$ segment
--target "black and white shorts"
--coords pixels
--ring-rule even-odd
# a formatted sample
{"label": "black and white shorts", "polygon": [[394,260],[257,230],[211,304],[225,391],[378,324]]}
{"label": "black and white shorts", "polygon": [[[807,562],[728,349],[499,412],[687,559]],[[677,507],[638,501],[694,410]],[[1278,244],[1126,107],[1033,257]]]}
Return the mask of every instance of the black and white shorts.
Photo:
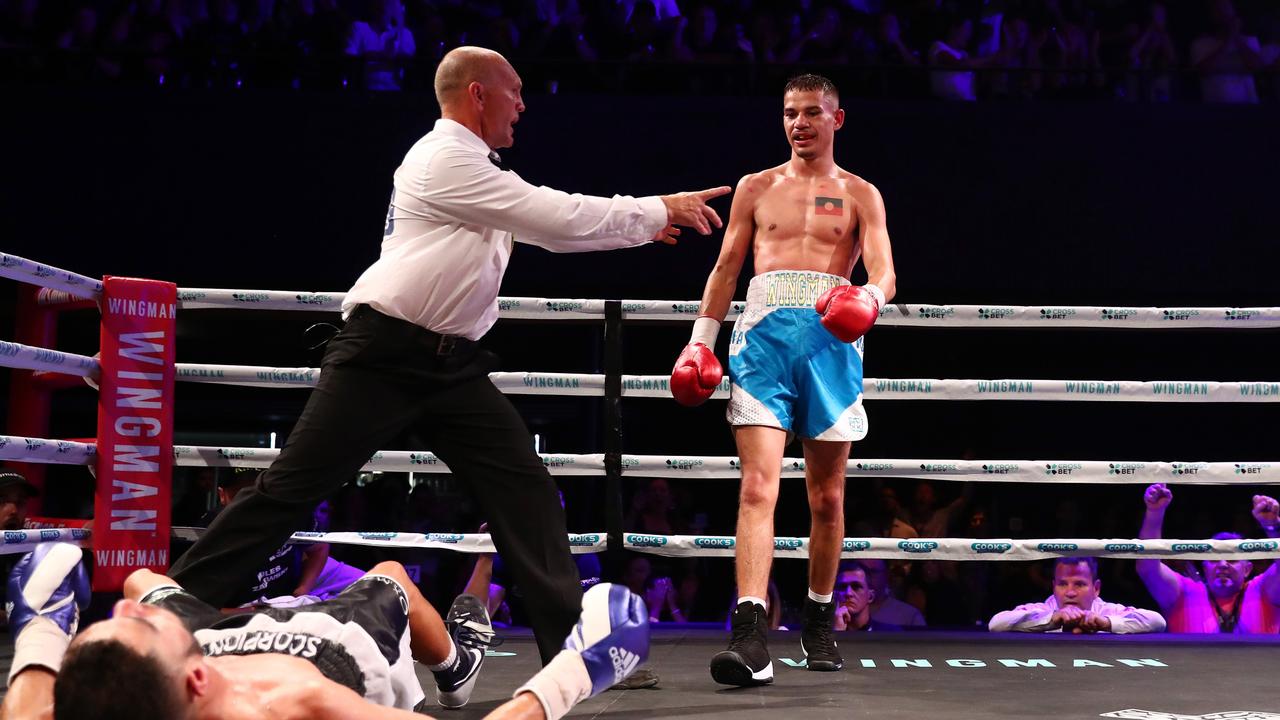
{"label": "black and white shorts", "polygon": [[295,608],[263,608],[252,613],[228,616],[174,585],[153,589],[142,601],[174,612],[192,632],[208,657],[276,653],[293,655],[311,661],[327,678],[348,687],[374,703],[411,710],[425,698],[414,671],[410,647],[407,593],[394,578],[373,574],[364,576],[331,600]]}

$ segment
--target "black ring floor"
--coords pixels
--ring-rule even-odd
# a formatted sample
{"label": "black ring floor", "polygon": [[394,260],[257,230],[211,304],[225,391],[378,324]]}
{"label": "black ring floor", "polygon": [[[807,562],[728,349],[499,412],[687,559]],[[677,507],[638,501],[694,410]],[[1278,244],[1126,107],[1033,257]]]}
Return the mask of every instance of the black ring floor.
{"label": "black ring floor", "polygon": [[[800,664],[799,633],[774,631],[769,637],[776,678],[772,685],[737,689],[714,684],[708,672],[709,658],[726,645],[728,633],[716,627],[655,626],[648,666],[661,678],[657,688],[606,692],[579,705],[568,717],[625,720],[644,718],[732,718],[736,720],[778,720],[782,718],[969,719],[1079,719],[1104,717],[1155,720],[1280,720],[1280,636],[1101,635],[1083,636],[932,632],[837,634],[846,669],[833,673],[808,672]],[[504,629],[505,643],[490,652],[470,704],[462,710],[433,712],[437,718],[477,720],[496,707],[540,667],[536,648],[528,631]],[[7,639],[0,648],[0,672],[7,673],[13,649]],[[430,673],[419,666],[419,676],[430,698],[434,687]]]}

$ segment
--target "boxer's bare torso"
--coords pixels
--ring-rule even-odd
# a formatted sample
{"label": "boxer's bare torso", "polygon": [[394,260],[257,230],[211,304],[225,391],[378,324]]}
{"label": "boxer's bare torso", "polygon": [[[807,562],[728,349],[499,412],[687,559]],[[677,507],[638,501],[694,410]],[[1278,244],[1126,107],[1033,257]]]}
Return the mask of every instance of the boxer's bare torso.
{"label": "boxer's bare torso", "polygon": [[356,718],[363,720],[427,720],[426,715],[370,702],[349,688],[327,678],[310,661],[287,654],[263,653],[259,654],[210,657],[205,659],[208,684],[199,701],[191,705],[193,720],[345,720]]}
{"label": "boxer's bare torso", "polygon": [[738,200],[747,203],[752,226],[743,230],[751,233],[755,275],[778,270],[807,270],[848,277],[861,254],[861,245],[857,233],[862,208],[873,201],[875,189],[863,179],[834,166],[829,174],[818,176],[801,176],[794,173],[788,163],[743,177]]}
{"label": "boxer's bare torso", "polygon": [[308,661],[284,653],[208,658],[208,664],[220,674],[225,682],[225,691],[215,704],[203,708],[199,716],[203,720],[298,720],[327,716],[317,715],[316,700],[329,693],[345,690],[325,677]]}

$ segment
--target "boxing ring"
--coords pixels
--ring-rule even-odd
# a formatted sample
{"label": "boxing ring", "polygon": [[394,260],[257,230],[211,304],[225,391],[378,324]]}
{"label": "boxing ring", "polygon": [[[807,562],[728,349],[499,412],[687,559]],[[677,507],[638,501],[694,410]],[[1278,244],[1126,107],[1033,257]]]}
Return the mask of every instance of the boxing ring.
{"label": "boxing ring", "polygon": [[[776,632],[771,645],[779,675],[774,686],[723,690],[707,676],[706,660],[727,641],[724,628],[689,625],[656,627],[650,663],[662,677],[661,689],[604,693],[580,706],[573,715],[611,717],[771,717],[783,711],[818,717],[953,717],[1280,718],[1273,686],[1280,639],[1254,636],[1018,636],[966,633],[838,634],[847,665],[842,673],[804,673],[797,635]],[[606,503],[596,531],[569,535],[574,553],[624,549],[673,557],[733,557],[734,538],[714,535],[658,535],[629,532],[623,527],[622,478],[737,479],[736,457],[624,454],[621,399],[670,397],[667,375],[623,375],[620,332],[627,321],[691,322],[699,306],[691,301],[504,298],[499,299],[501,318],[534,321],[574,320],[604,324],[603,374],[503,372],[490,377],[503,393],[594,397],[603,400],[603,447],[597,453],[541,455],[551,475],[604,478]],[[928,478],[946,481],[1119,484],[1280,485],[1280,462],[1152,461],[1132,458],[1095,460],[971,460],[920,458],[859,459],[849,462],[847,477]],[[1007,379],[866,378],[865,398],[876,401],[958,400],[1195,403],[1280,403],[1280,381],[1249,382]],[[1084,538],[849,538],[844,540],[844,558],[1015,561],[1078,555],[1119,558],[1271,560],[1280,557],[1280,540]],[[921,328],[1121,328],[1154,332],[1174,328],[1267,329],[1280,327],[1280,308],[1215,308],[956,306],[898,303],[882,309],[879,325]],[[32,402],[18,387],[66,388],[67,376],[97,384],[104,367],[99,359],[38,346],[28,323],[19,317],[19,342],[0,342],[0,365],[16,369],[14,395]],[[97,307],[103,300],[103,282],[7,254],[0,254],[0,276],[41,287],[19,311],[53,313]],[[174,305],[180,313],[205,309],[339,311],[343,293],[228,289],[176,288]],[[451,715],[480,718],[537,668],[533,638],[516,631],[489,660],[470,706]],[[313,387],[319,369],[169,362],[175,382],[274,388]],[[374,528],[363,532],[295,533],[295,541],[492,553],[487,534],[389,532]],[[0,461],[81,465],[97,463],[102,441],[63,440],[32,435],[0,435]],[[267,467],[278,451],[262,448],[170,445],[173,467]],[[384,450],[373,454],[363,470],[447,474],[448,467],[429,452]],[[60,540],[93,546],[95,534],[83,528],[44,527],[4,534],[0,553],[24,552],[37,542]],[[806,537],[776,537],[775,558],[805,558],[809,552]],[[166,515],[155,531],[165,537],[194,538],[198,529],[168,527]],[[785,458],[782,478],[803,478],[804,460]],[[744,304],[735,301],[726,322],[735,319]],[[728,377],[713,397],[728,398]]]}

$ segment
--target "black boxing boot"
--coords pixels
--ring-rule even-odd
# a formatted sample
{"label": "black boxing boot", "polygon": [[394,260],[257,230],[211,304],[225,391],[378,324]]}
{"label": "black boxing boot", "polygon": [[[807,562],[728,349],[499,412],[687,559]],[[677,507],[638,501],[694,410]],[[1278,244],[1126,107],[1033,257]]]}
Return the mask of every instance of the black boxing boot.
{"label": "black boxing boot", "polygon": [[835,602],[819,603],[810,598],[806,598],[803,614],[804,627],[801,638],[801,647],[806,659],[807,669],[813,671],[835,671],[843,668],[843,661],[836,644],[833,633]]}
{"label": "black boxing boot", "polygon": [[754,602],[740,602],[733,612],[731,620],[732,634],[728,649],[717,654],[712,658],[710,668],[712,676],[717,683],[738,686],[748,686],[768,684],[773,682],[773,668],[766,641],[767,617],[764,607]]}

